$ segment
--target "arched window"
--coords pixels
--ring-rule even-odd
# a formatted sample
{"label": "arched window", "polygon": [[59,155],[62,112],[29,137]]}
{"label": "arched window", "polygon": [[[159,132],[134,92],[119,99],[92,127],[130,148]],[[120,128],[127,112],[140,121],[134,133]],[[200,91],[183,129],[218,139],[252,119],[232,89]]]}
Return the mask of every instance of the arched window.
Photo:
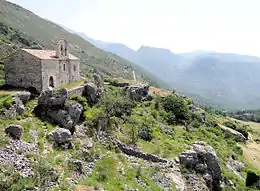
{"label": "arched window", "polygon": [[73,66],[74,71],[76,71],[77,67],[76,69],[76,65]]}
{"label": "arched window", "polygon": [[66,66],[67,65],[63,64],[63,71],[66,71]]}
{"label": "arched window", "polygon": [[63,55],[63,47],[62,45],[60,49],[61,51],[61,55]]}
{"label": "arched window", "polygon": [[54,80],[52,76],[50,76],[49,81],[49,85],[50,87],[54,87]]}

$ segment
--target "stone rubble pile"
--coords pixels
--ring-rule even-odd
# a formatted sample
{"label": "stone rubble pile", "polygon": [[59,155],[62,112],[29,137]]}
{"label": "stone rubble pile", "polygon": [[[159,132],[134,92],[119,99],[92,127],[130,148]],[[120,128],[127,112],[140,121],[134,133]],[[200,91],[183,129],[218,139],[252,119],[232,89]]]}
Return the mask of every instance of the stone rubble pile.
{"label": "stone rubble pile", "polygon": [[9,125],[4,131],[14,139],[11,139],[9,145],[4,148],[4,149],[0,150],[0,166],[4,166],[6,165],[11,167],[14,169],[10,169],[14,172],[16,171],[20,171],[21,176],[24,177],[31,177],[35,174],[29,160],[26,156],[28,154],[34,154],[38,153],[38,149],[37,144],[30,144],[23,141],[19,140],[23,133],[23,129],[21,126],[17,125]]}

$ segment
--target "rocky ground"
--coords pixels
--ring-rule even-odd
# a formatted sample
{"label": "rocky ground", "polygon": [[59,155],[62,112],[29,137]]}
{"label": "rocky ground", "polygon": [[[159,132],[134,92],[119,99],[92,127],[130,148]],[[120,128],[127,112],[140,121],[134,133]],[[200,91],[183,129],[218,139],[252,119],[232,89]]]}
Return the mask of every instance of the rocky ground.
{"label": "rocky ground", "polygon": [[[13,185],[13,181],[18,181],[13,176],[15,172],[19,172],[19,187],[12,190],[76,190],[80,191],[91,190],[172,190],[184,191],[193,190],[219,190],[227,188],[231,190],[245,189],[247,185],[253,189],[258,187],[258,174],[251,174],[257,181],[248,183],[246,171],[248,164],[242,159],[241,150],[237,145],[237,141],[244,144],[247,140],[242,135],[228,129],[218,127],[218,123],[209,118],[209,114],[194,104],[184,96],[174,93],[173,97],[183,109],[175,108],[180,112],[190,112],[192,121],[188,126],[186,123],[175,125],[170,124],[175,120],[162,107],[162,100],[154,99],[149,92],[149,86],[145,84],[121,84],[120,89],[115,89],[111,86],[104,88],[100,82],[100,78],[96,75],[95,79],[99,82],[87,83],[82,96],[68,96],[68,90],[64,89],[56,90],[49,90],[41,93],[38,99],[30,101],[30,94],[26,92],[19,92],[12,97],[13,105],[4,114],[6,118],[1,121],[4,126],[0,135],[3,140],[0,144],[0,166],[5,167],[0,169],[0,188],[4,190]],[[124,93],[119,96],[119,90]],[[172,119],[171,123],[165,119]],[[12,114],[7,117],[6,113]]]}

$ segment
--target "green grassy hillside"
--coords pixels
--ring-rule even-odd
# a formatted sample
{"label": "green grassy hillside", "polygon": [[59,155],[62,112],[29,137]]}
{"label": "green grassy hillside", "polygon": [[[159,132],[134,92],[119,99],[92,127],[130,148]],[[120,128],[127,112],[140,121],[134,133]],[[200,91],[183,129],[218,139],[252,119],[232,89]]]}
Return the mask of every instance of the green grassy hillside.
{"label": "green grassy hillside", "polygon": [[139,66],[111,53],[106,52],[97,48],[90,43],[86,41],[82,38],[74,34],[70,33],[58,25],[50,21],[43,19],[31,12],[15,4],[9,3],[11,2],[6,2],[6,7],[4,11],[0,12],[0,22],[4,23],[6,26],[11,27],[18,30],[23,33],[30,38],[35,40],[42,44],[45,49],[53,49],[55,46],[55,42],[60,38],[64,38],[68,40],[70,44],[70,48],[71,52],[81,59],[82,65],[82,69],[97,69],[105,74],[128,79],[132,79],[132,70],[135,68],[137,75],[141,76],[155,85],[167,88],[167,84],[162,81]]}

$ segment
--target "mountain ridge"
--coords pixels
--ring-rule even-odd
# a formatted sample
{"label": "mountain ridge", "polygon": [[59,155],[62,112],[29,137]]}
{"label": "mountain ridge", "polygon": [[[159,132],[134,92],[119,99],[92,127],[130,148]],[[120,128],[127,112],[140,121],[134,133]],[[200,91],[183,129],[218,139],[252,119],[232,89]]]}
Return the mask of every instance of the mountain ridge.
{"label": "mountain ridge", "polygon": [[260,107],[260,102],[257,96],[260,92],[260,91],[256,90],[260,85],[257,73],[260,73],[260,57],[233,53],[224,53],[212,51],[200,50],[192,52],[177,54],[168,49],[154,47],[143,45],[136,51],[123,44],[117,43],[115,49],[113,43],[110,43],[107,47],[105,42],[102,47],[107,51],[112,52],[140,65],[170,84],[178,91],[188,95],[197,95],[203,99],[199,102],[203,104],[204,100],[214,100],[211,105],[219,105],[227,109],[256,109]]}

